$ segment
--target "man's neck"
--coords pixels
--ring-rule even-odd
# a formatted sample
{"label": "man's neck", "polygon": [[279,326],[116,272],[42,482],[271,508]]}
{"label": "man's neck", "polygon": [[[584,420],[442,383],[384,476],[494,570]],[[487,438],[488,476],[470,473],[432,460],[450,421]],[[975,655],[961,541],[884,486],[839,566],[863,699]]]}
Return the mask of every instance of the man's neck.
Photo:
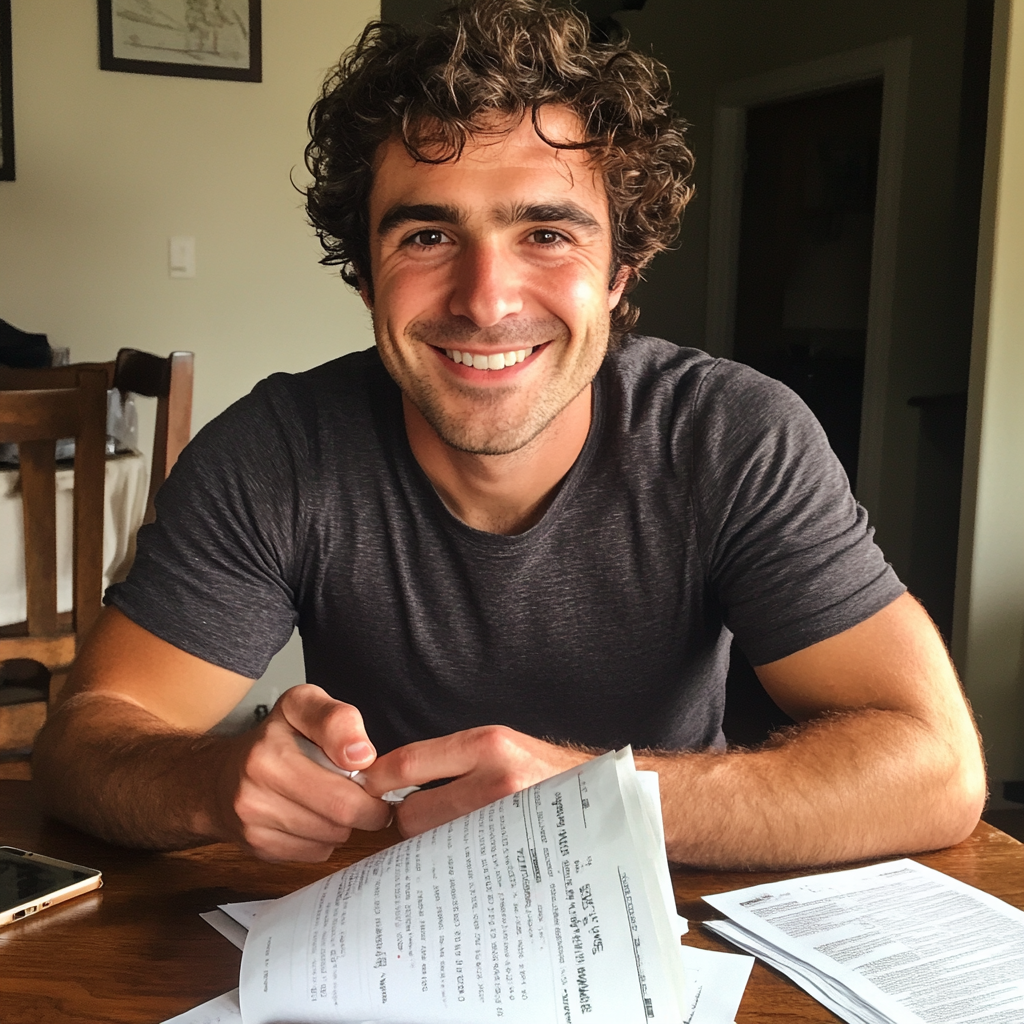
{"label": "man's neck", "polygon": [[557,493],[559,485],[580,454],[589,432],[591,418],[592,386],[588,385],[534,440],[518,451],[505,455],[476,455],[456,450],[445,444],[415,406],[403,396],[404,417],[409,443],[415,458],[451,513],[474,529],[492,533],[512,535],[524,532],[539,522]]}

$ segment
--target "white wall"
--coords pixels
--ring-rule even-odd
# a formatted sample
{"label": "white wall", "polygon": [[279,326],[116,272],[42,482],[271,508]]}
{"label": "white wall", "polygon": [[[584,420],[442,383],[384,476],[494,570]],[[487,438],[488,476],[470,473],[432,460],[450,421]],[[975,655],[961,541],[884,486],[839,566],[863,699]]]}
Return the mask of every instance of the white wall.
{"label": "white wall", "polygon": [[983,222],[979,258],[974,347],[971,372],[954,646],[985,742],[995,805],[1002,804],[1001,781],[1024,779],[1024,376],[1024,1],[997,0]]}
{"label": "white wall", "polygon": [[[0,182],[0,317],[26,330],[48,334],[52,345],[70,346],[74,360],[108,359],[123,345],[161,353],[185,348],[196,352],[194,430],[200,427],[270,372],[300,370],[372,343],[368,319],[357,296],[331,271],[318,265],[319,248],[288,175],[304,183],[305,119],[326,70],[380,8],[377,0],[263,0],[263,83],[252,83],[136,75],[99,70],[96,0],[12,0],[12,19],[17,182]],[[168,238],[193,234],[197,240],[197,277],[191,281],[168,277]],[[264,682],[268,697],[299,676],[302,661],[293,642],[275,662]]]}

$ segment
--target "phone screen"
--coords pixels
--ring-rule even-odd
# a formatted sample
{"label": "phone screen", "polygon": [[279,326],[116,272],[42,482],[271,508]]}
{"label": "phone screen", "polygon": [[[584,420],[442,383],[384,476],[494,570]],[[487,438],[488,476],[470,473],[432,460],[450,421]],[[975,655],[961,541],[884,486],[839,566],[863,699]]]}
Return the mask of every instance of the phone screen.
{"label": "phone screen", "polygon": [[96,875],[97,871],[70,864],[64,865],[26,855],[25,851],[7,847],[0,849],[0,913],[59,890],[78,882]]}

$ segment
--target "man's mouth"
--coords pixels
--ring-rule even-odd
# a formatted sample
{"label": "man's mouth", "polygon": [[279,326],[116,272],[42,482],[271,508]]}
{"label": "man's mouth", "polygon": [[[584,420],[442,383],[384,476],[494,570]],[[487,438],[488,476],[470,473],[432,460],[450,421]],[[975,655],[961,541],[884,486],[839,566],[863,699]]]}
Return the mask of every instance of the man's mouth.
{"label": "man's mouth", "polygon": [[452,349],[443,349],[447,357],[457,364],[465,365],[480,370],[500,370],[521,363],[537,349],[534,347],[490,354],[473,353]]}

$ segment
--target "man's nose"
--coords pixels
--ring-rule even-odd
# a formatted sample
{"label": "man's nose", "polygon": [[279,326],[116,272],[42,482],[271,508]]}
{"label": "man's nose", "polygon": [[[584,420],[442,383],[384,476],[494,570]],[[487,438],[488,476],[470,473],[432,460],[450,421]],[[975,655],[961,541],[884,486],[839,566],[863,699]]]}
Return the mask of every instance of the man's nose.
{"label": "man's nose", "polygon": [[479,329],[493,326],[509,315],[520,312],[523,306],[521,278],[514,259],[499,245],[485,242],[468,246],[459,258],[454,288],[450,301],[450,310],[453,315],[468,317]]}

